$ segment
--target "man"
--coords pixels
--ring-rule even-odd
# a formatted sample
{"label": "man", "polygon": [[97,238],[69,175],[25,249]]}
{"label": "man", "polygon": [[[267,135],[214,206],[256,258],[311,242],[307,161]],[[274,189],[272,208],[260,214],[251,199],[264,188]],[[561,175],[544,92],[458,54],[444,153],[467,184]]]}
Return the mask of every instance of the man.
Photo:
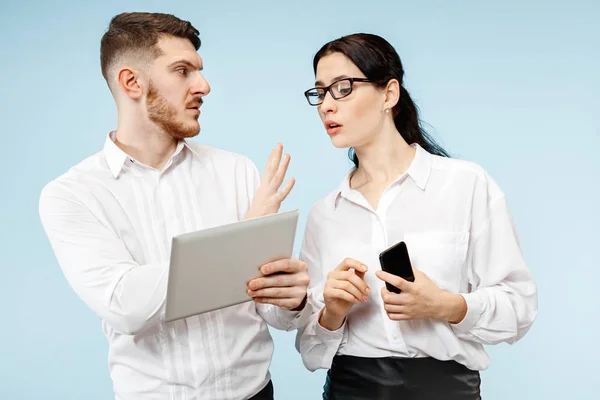
{"label": "man", "polygon": [[272,152],[260,183],[255,165],[244,157],[184,140],[199,134],[200,105],[211,89],[201,73],[203,61],[197,52],[200,46],[198,31],[188,22],[167,14],[125,13],[114,17],[101,42],[101,60],[102,72],[115,99],[118,111],[118,130],[109,133],[103,150],[77,165],[45,187],[40,200],[41,219],[64,274],[75,291],[100,318],[109,343],[109,367],[117,399],[273,399],[273,389],[268,372],[274,345],[265,322],[276,328],[292,330],[300,323],[309,279],[305,263],[295,260],[282,260],[260,267],[265,276],[249,282],[248,293],[255,301],[169,323],[163,321],[171,237],[178,234],[277,212],[294,185],[293,178],[280,190],[290,159],[279,144]]}

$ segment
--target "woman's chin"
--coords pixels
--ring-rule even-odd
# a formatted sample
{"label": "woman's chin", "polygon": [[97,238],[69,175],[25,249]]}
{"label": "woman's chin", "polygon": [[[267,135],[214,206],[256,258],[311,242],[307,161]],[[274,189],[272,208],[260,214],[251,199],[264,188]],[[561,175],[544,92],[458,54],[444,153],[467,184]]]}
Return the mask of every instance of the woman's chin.
{"label": "woman's chin", "polygon": [[352,147],[352,144],[347,139],[340,135],[336,135],[330,137],[332,144],[337,148],[347,148]]}

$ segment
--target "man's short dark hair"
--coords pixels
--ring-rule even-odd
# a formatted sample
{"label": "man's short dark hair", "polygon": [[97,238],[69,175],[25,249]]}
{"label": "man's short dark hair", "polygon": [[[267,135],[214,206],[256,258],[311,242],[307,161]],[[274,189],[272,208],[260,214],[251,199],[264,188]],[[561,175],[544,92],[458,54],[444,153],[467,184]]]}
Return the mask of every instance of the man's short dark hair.
{"label": "man's short dark hair", "polygon": [[110,22],[108,29],[101,39],[101,47],[100,54],[102,75],[109,83],[109,71],[116,61],[121,57],[131,54],[148,61],[152,61],[162,54],[156,43],[161,37],[170,36],[189,39],[197,51],[200,47],[201,43],[198,30],[188,21],[182,20],[170,14],[156,13],[133,12],[131,13],[124,13],[114,16]]}

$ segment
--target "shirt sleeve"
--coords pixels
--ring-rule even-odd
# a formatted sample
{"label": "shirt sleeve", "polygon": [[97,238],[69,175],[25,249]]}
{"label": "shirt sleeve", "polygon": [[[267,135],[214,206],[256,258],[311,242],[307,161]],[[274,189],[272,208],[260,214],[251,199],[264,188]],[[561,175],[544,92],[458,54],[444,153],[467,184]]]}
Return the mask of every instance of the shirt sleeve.
{"label": "shirt sleeve", "polygon": [[469,291],[462,294],[466,302],[468,311],[461,323],[450,325],[458,337],[484,344],[494,344],[502,342],[514,343],[523,337],[531,327],[536,317],[538,304],[536,284],[523,256],[507,201],[504,195],[491,179],[487,180],[487,189],[475,192],[473,202],[472,229],[467,257],[469,284]]}
{"label": "shirt sleeve", "polygon": [[[310,307],[307,301],[306,307],[299,311],[290,311],[271,304],[263,304],[255,303],[256,311],[265,321],[269,325],[276,329],[290,331],[296,329],[299,325],[304,324],[307,318],[311,316]],[[260,185],[260,176],[258,170],[253,162],[246,158],[245,161],[246,177],[246,181],[245,185],[247,189],[247,206],[240,215],[240,219],[244,217],[247,210],[252,202],[257,189]]]}
{"label": "shirt sleeve", "polygon": [[321,326],[318,321],[321,312],[324,306],[323,292],[325,283],[325,274],[319,262],[319,247],[316,234],[317,228],[314,212],[311,212],[308,217],[299,259],[307,263],[310,279],[308,294],[308,302],[310,306],[311,313],[298,328],[296,338],[296,346],[307,369],[314,371],[318,369],[329,369],[338,350],[347,340],[346,325],[345,319],[342,326],[335,331],[330,331]]}
{"label": "shirt sleeve", "polygon": [[87,207],[67,188],[59,183],[53,182],[44,188],[40,196],[39,209],[41,221],[63,273],[71,286],[81,299],[103,320],[118,332],[125,334],[135,334],[159,322],[164,315],[168,270],[167,262],[163,262],[141,265],[135,262],[122,240],[111,230],[101,223]]}

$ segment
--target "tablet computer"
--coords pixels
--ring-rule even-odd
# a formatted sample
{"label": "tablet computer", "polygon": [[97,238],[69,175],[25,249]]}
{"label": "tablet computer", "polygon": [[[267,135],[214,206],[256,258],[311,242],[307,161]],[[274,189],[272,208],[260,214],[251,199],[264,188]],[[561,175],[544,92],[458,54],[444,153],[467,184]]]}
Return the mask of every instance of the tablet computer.
{"label": "tablet computer", "polygon": [[168,322],[253,300],[247,293],[247,281],[262,275],[259,270],[260,266],[273,261],[292,257],[299,213],[298,209],[237,222],[174,236],[172,241],[167,291],[165,320]]}

